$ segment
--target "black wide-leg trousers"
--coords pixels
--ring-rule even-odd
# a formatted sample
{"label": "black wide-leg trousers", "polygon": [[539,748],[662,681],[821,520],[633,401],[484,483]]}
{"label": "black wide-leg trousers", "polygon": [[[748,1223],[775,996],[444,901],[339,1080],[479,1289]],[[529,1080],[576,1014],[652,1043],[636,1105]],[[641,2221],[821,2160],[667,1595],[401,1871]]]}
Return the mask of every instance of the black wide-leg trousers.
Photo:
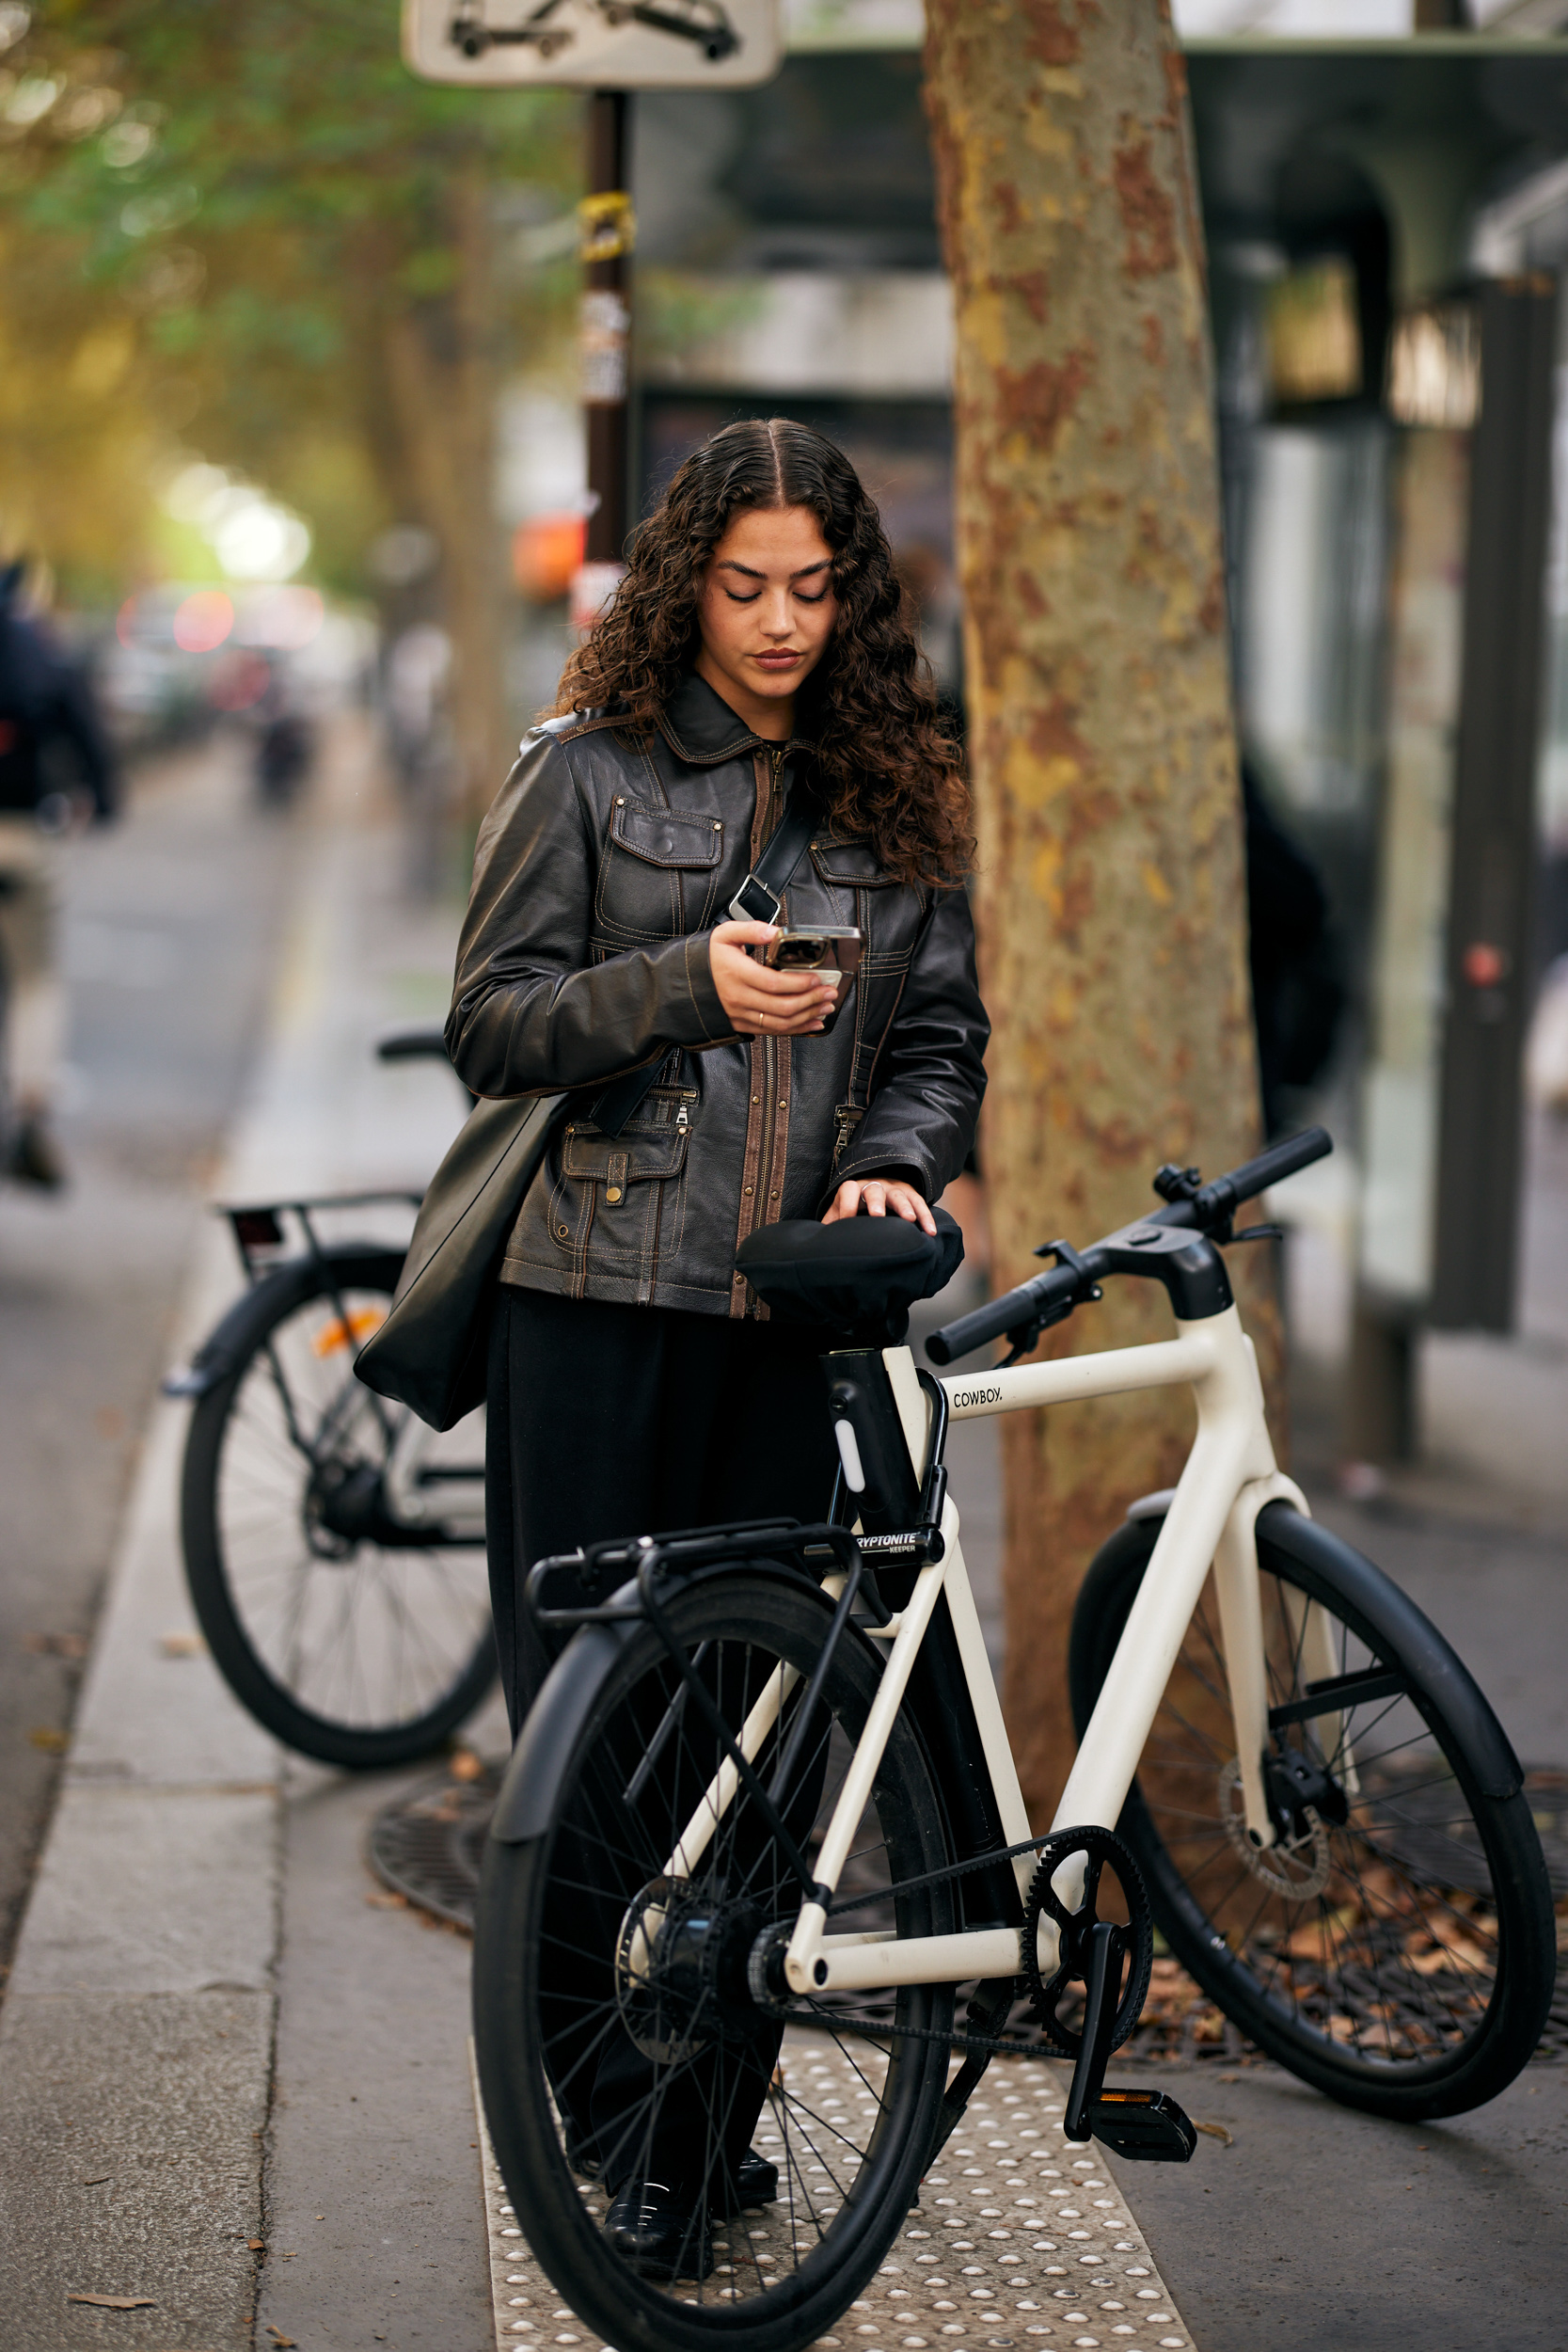
{"label": "black wide-leg trousers", "polygon": [[[501,1285],[494,1313],[487,1386],[486,1518],[490,1582],[502,1681],[514,1737],[548,1669],[551,1658],[523,1604],[523,1585],[534,1561],[600,1540],[728,1521],[788,1516],[809,1521],[826,1517],[837,1460],[819,1361],[825,1336],[806,1327],[562,1297]],[[621,2030],[606,2039],[593,2076],[562,2098],[578,2148],[599,2162],[610,2188],[640,2173],[696,2192],[715,2111],[726,2114],[723,2154],[731,2169],[744,2152],[778,2052],[779,2032],[766,2027],[720,2084],[702,2059],[660,2084],[656,2067]],[[566,2019],[587,2015],[582,1961],[557,1987],[546,1955],[541,2006],[560,2010],[566,2043],[574,2038]],[[592,1915],[603,1907],[587,1896],[571,1944],[605,1950],[603,1998],[612,2000],[611,1931]],[[590,1855],[576,1864],[557,1851],[558,1878],[591,1878]]]}

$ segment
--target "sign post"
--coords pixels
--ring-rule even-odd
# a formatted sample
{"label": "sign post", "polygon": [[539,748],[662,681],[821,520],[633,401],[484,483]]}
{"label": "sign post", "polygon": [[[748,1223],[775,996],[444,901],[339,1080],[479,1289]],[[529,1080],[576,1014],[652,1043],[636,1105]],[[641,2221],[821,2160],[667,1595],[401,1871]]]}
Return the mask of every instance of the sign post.
{"label": "sign post", "polygon": [[585,283],[579,311],[579,364],[587,429],[587,474],[590,503],[583,563],[571,585],[571,625],[581,631],[592,626],[620,579],[629,520],[627,421],[630,319],[628,262],[635,237],[635,218],[626,183],[629,94],[619,89],[594,91],[590,101],[588,130],[589,191],[580,207]]}
{"label": "sign post", "polygon": [[583,564],[573,580],[569,608],[574,628],[589,628],[620,578],[629,522],[627,419],[630,324],[629,259],[636,234],[628,183],[628,93],[637,89],[744,87],[771,79],[783,59],[776,0],[404,0],[403,54],[408,69],[422,79],[477,88],[534,85],[585,87],[589,91],[588,192],[580,207],[585,282],[579,316],[579,357],[587,431],[587,467],[590,502]]}

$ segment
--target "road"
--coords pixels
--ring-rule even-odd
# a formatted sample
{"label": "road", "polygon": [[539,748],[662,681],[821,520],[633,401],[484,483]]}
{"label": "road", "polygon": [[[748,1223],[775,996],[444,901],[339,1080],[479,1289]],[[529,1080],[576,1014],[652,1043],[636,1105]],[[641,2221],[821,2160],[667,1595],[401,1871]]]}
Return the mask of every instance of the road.
{"label": "road", "polygon": [[165,1362],[171,1319],[202,1211],[203,1193],[259,1037],[298,839],[293,828],[254,811],[243,746],[218,741],[146,767],[135,776],[126,817],[64,849],[64,945],[71,1002],[68,1078],[61,1129],[74,1181],[58,1200],[0,1184],[0,1491],[6,1498],[0,1625],[0,1971],[8,1965],[30,1867],[53,1802],[75,1692],[141,1432]]}

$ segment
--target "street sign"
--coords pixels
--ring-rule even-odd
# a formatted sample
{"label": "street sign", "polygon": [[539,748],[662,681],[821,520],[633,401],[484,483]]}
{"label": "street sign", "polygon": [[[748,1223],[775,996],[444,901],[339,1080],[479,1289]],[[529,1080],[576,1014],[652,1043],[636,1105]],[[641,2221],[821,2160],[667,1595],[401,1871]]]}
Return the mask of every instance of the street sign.
{"label": "street sign", "polygon": [[573,85],[619,89],[747,87],[771,79],[783,60],[777,0],[404,0],[403,54],[410,71],[424,79],[463,86]]}

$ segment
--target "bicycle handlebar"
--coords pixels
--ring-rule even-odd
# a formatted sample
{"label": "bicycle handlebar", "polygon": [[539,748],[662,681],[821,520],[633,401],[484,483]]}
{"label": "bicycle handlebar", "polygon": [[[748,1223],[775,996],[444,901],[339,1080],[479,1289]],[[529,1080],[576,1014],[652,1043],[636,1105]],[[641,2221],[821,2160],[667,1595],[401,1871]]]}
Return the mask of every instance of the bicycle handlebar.
{"label": "bicycle handlebar", "polygon": [[[931,1333],[926,1350],[934,1362],[944,1365],[993,1339],[1058,1320],[1089,1295],[1087,1287],[1112,1268],[1097,1257],[1102,1244],[1084,1252],[1077,1265],[1061,1264]],[[1332,1152],[1332,1138],[1319,1126],[1283,1141],[1220,1178],[1155,1211],[1142,1223],[1193,1230],[1227,1240],[1231,1217],[1239,1205]]]}
{"label": "bicycle handlebar", "polygon": [[1272,1186],[1332,1152],[1332,1139],[1323,1127],[1313,1127],[1288,1138],[1198,1190],[1190,1200],[1174,1201],[1152,1215],[1148,1222],[1211,1231],[1227,1223],[1236,1208]]}
{"label": "bicycle handlebar", "polygon": [[933,1332],[927,1341],[927,1352],[933,1361],[943,1366],[992,1339],[1050,1315],[1053,1309],[1069,1307],[1077,1295],[1079,1277],[1074,1268],[1063,1266],[1037,1277]]}
{"label": "bicycle handlebar", "polygon": [[444,1035],[439,1029],[421,1028],[389,1032],[377,1041],[375,1051],[377,1057],[385,1063],[419,1058],[433,1058],[446,1061],[448,1057]]}

